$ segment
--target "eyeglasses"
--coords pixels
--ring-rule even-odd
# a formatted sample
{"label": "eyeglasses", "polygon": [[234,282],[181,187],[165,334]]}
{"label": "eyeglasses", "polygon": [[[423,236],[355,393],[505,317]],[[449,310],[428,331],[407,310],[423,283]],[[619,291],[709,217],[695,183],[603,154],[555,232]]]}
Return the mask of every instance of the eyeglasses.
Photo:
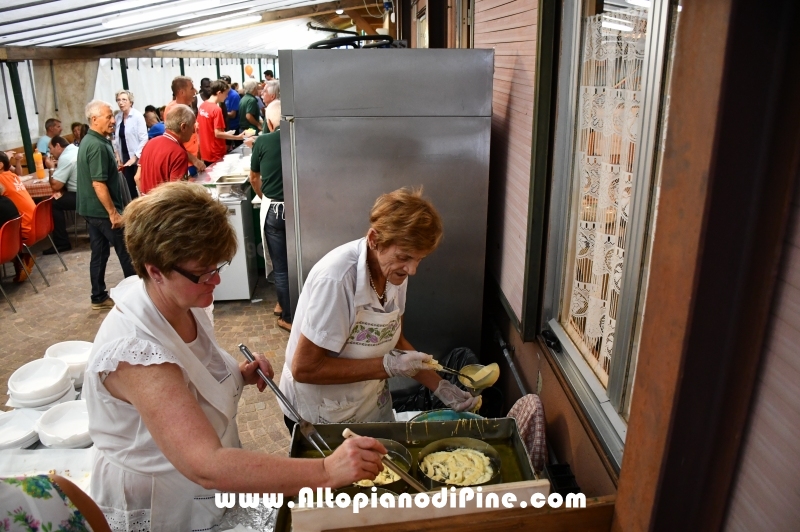
{"label": "eyeglasses", "polygon": [[213,270],[200,275],[193,274],[182,269],[177,266],[173,266],[173,270],[177,272],[189,280],[196,284],[200,284],[207,283],[216,274],[220,273],[225,270],[226,267],[230,265],[230,261],[226,261]]}

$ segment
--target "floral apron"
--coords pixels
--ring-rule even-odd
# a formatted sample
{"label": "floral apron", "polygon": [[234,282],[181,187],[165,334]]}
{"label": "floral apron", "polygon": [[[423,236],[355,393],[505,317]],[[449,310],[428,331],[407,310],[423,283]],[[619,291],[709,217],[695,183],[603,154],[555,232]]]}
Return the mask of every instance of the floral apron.
{"label": "floral apron", "polygon": [[[346,384],[326,385],[318,385],[294,382],[296,402],[301,416],[312,423],[341,423],[394,421],[391,397],[386,379],[379,379]],[[339,354],[337,358],[360,359],[368,359],[382,357],[396,346],[401,333],[401,325],[399,309],[388,313],[378,312],[368,309],[357,310],[355,322],[344,348]]]}

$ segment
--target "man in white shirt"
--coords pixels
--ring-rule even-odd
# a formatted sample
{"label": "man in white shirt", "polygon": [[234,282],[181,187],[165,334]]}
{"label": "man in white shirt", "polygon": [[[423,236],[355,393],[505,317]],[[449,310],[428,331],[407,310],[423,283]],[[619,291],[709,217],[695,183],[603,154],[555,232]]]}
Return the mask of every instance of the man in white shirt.
{"label": "man in white shirt", "polygon": [[74,211],[76,207],[77,175],[77,159],[79,148],[60,136],[54,136],[51,140],[49,146],[49,152],[57,162],[56,171],[51,170],[50,185],[54,192],[52,215],[54,226],[54,230],[52,235],[55,246],[44,250],[43,254],[48,255],[71,250],[71,246],[66,228],[65,211]]}

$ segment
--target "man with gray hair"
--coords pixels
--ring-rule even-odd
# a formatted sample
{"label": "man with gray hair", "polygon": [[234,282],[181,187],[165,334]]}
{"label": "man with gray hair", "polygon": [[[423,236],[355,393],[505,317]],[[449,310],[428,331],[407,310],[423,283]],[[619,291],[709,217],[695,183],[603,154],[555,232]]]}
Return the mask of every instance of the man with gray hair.
{"label": "man with gray hair", "polygon": [[185,149],[181,145],[189,141],[194,133],[196,118],[191,108],[182,104],[178,104],[171,108],[166,118],[164,134],[149,141],[145,146],[142,155],[136,180],[137,186],[142,194],[147,194],[154,188],[163,183],[180,180],[186,178],[189,160]]}
{"label": "man with gray hair", "polygon": [[114,305],[107,292],[104,278],[111,245],[115,250],[125,277],[136,275],[125,245],[122,214],[125,205],[122,187],[127,190],[127,184],[121,179],[112,145],[108,138],[115,132],[115,120],[110,104],[99,100],[93,100],[86,106],[85,113],[90,128],[86,136],[81,140],[77,160],[77,213],[84,217],[87,223],[91,249],[90,270],[92,310],[112,309]]}
{"label": "man with gray hair", "polygon": [[243,85],[245,94],[241,99],[239,107],[239,111],[242,118],[240,122],[240,126],[242,130],[252,128],[259,132],[261,131],[262,127],[260,120],[261,116],[256,95],[258,91],[259,83],[255,80],[247,80]]}

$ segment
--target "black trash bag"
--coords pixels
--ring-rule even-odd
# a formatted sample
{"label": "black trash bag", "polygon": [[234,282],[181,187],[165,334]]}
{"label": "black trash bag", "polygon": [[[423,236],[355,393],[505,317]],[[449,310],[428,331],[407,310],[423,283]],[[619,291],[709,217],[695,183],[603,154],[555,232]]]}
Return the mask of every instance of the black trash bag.
{"label": "black trash bag", "polygon": [[[415,387],[392,393],[393,407],[397,412],[412,411],[425,411],[448,408],[434,393],[423,385],[419,384]],[[449,353],[437,360],[441,365],[458,371],[464,366],[480,363],[477,356],[468,348],[463,347],[454,349]],[[465,387],[460,383],[457,376],[448,374],[441,374],[442,377],[463,390],[467,391]]]}

